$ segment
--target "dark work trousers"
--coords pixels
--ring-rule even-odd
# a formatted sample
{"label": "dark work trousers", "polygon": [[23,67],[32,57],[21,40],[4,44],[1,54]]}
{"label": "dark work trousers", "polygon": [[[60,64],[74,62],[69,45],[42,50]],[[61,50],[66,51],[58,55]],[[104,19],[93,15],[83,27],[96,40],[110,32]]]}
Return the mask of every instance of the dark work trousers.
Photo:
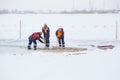
{"label": "dark work trousers", "polygon": [[44,38],[46,43],[46,47],[47,47],[51,46],[49,44],[50,41],[49,40],[49,35],[44,35]]}
{"label": "dark work trousers", "polygon": [[[59,47],[63,46],[61,47],[65,47],[64,37],[60,37],[59,39],[58,37]],[[61,44],[62,42],[62,46]]]}
{"label": "dark work trousers", "polygon": [[30,35],[29,39],[28,48],[30,48],[32,43],[34,43],[34,49],[36,49],[37,45],[36,39],[35,41]]}

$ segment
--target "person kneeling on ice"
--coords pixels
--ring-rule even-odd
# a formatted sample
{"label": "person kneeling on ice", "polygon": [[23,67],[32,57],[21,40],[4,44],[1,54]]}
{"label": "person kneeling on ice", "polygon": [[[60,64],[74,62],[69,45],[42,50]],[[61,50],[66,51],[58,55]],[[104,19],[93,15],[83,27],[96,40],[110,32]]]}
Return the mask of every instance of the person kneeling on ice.
{"label": "person kneeling on ice", "polygon": [[[60,46],[65,47],[64,36],[64,32],[63,28],[58,28],[56,32],[56,36],[59,43],[59,47],[62,47]],[[61,44],[62,42],[62,46]]]}
{"label": "person kneeling on ice", "polygon": [[36,40],[38,40],[42,43],[45,43],[40,39],[43,39],[42,35],[41,37],[42,33],[43,32],[37,32],[33,33],[32,35],[30,35],[28,39],[29,39],[28,48],[29,49],[31,49],[31,44],[34,43],[34,50],[36,50],[37,44]]}

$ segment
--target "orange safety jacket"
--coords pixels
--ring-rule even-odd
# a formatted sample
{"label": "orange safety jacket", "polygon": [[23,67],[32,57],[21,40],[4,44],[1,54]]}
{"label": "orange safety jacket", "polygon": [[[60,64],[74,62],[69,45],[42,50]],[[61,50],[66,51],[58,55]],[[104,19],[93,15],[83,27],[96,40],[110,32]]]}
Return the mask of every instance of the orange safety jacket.
{"label": "orange safety jacket", "polygon": [[56,36],[59,38],[63,36],[64,35],[63,28],[62,30],[61,28],[56,31]]}
{"label": "orange safety jacket", "polygon": [[63,32],[58,30],[57,32],[57,36],[60,38],[62,36]]}

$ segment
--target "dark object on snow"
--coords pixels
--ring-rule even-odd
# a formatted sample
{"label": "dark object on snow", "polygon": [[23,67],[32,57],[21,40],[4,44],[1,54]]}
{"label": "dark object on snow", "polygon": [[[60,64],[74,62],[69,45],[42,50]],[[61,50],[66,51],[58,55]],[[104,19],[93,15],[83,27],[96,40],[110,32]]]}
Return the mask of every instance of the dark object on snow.
{"label": "dark object on snow", "polygon": [[98,46],[96,47],[103,50],[112,49],[115,47],[113,45],[105,45],[101,46]]}

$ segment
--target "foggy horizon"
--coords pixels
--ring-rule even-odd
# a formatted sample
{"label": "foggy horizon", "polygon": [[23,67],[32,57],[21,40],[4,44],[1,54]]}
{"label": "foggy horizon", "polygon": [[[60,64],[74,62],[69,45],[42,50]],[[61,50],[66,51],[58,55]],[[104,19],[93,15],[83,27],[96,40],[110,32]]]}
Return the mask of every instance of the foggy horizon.
{"label": "foggy horizon", "polygon": [[90,9],[97,10],[103,10],[116,9],[120,9],[120,1],[118,0],[0,0],[0,9],[16,10],[38,10],[47,11],[49,10],[54,11],[69,10],[67,11],[74,10],[92,10]]}

